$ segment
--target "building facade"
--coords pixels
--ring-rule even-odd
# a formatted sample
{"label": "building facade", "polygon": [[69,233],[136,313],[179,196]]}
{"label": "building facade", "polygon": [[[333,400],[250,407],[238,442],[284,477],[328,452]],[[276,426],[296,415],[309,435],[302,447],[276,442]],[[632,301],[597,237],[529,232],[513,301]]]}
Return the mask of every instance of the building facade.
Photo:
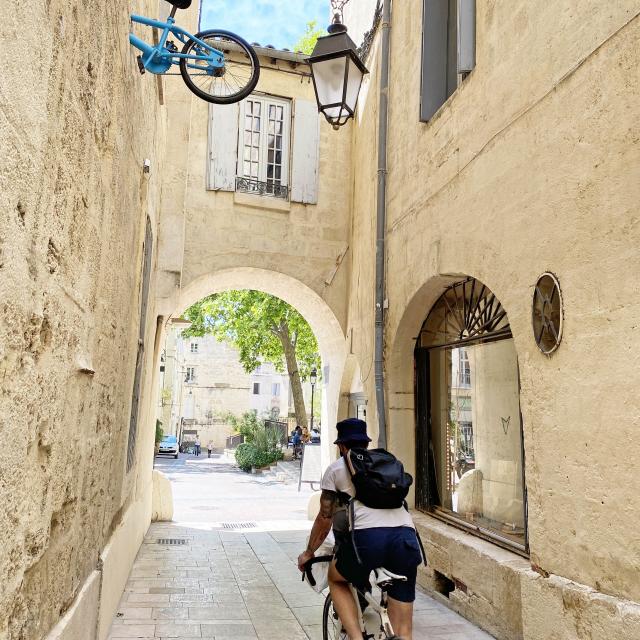
{"label": "building facade", "polygon": [[[269,419],[286,422],[295,415],[288,375],[277,372],[273,363],[264,363],[251,373],[247,373],[240,363],[238,351],[231,346],[219,341],[214,336],[194,337],[182,337],[180,328],[169,326],[161,359],[160,372],[159,414],[164,433],[175,435],[182,441],[194,441],[197,434],[203,446],[211,442],[215,449],[224,449],[234,429],[229,415],[239,418],[246,412],[255,411],[259,419]],[[307,382],[302,385],[306,409],[310,415],[311,385]]]}
{"label": "building facade", "polygon": [[[5,508],[0,515],[0,640],[104,638],[151,513],[153,426],[163,411],[159,372],[168,322],[206,294],[245,287],[265,291],[290,302],[309,321],[322,355],[323,464],[337,455],[330,445],[337,417],[365,417],[375,439],[379,422],[374,371],[377,179],[386,175],[384,346],[385,412],[389,447],[416,477],[410,504],[426,545],[429,566],[419,574],[423,586],[501,640],[631,640],[640,637],[640,548],[635,521],[640,493],[633,454],[640,412],[635,387],[638,368],[640,147],[638,140],[640,3],[636,0],[485,1],[405,0],[393,4],[389,25],[380,21],[376,0],[347,3],[344,18],[368,65],[355,120],[337,132],[316,116],[309,66],[302,55],[258,47],[263,74],[255,93],[240,105],[218,110],[191,96],[178,81],[140,77],[127,41],[129,4],[115,2],[98,14],[76,3],[16,2],[2,28],[7,40],[25,33],[33,50],[46,51],[41,67],[18,67],[9,47],[2,51],[10,109],[3,112],[0,265],[1,416],[17,446],[3,451],[0,488]],[[387,170],[379,172],[377,150],[383,27],[391,28]],[[166,4],[138,1],[135,11],[155,16]],[[198,18],[195,3],[180,22],[195,32]]]}

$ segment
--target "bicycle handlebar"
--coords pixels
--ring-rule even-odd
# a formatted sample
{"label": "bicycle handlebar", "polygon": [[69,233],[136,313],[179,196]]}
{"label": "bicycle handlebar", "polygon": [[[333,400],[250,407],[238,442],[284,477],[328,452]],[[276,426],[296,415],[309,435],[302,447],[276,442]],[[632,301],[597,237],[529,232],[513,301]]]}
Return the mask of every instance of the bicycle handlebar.
{"label": "bicycle handlebar", "polygon": [[332,555],[325,555],[312,558],[304,564],[304,569],[302,577],[303,582],[306,576],[309,583],[312,587],[316,586],[316,582],[313,576],[311,569],[313,565],[322,562],[330,562],[334,559]]}

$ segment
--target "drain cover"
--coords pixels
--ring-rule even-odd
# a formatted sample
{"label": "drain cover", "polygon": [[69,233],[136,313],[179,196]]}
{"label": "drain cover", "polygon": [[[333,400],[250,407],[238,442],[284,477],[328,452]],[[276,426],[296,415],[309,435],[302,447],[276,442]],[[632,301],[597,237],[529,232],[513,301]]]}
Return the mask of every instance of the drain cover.
{"label": "drain cover", "polygon": [[225,529],[247,529],[256,528],[256,523],[250,522],[242,522],[238,523],[222,523],[221,526]]}
{"label": "drain cover", "polygon": [[189,540],[185,539],[177,539],[169,538],[167,539],[159,539],[157,540],[157,544],[162,545],[187,545]]}

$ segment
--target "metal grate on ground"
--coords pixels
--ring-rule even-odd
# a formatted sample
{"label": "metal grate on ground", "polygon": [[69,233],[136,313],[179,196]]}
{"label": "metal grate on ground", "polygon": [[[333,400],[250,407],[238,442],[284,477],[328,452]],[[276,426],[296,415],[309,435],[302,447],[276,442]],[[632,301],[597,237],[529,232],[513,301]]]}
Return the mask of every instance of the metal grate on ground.
{"label": "metal grate on ground", "polygon": [[239,529],[251,529],[257,527],[256,523],[252,522],[240,522],[238,523],[221,523],[221,527],[228,530]]}

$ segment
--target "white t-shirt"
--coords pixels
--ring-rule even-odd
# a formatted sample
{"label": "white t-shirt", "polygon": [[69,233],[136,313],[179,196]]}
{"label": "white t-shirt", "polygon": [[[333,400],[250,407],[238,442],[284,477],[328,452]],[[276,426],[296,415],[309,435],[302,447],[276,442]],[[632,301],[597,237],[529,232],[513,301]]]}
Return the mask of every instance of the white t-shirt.
{"label": "white t-shirt", "polygon": [[[367,507],[359,501],[355,501],[354,506],[355,518],[354,529],[366,529],[380,527],[399,527],[404,526],[415,528],[411,516],[404,507],[393,509],[375,509]],[[341,457],[327,468],[322,479],[321,489],[335,492],[340,491],[354,497],[356,492],[344,459]]]}

